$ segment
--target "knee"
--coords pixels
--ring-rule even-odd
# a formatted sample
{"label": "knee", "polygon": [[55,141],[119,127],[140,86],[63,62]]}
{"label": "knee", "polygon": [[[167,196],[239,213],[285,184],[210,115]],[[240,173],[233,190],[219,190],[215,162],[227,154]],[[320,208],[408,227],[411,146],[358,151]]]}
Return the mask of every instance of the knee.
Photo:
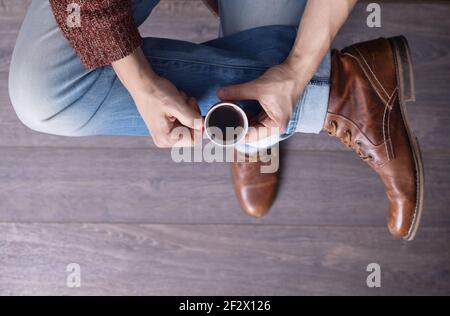
{"label": "knee", "polygon": [[70,136],[78,136],[74,130],[70,130],[70,126],[58,124],[52,118],[58,113],[54,110],[58,108],[58,102],[51,85],[51,79],[38,66],[18,60],[13,60],[10,67],[8,89],[11,103],[19,120],[27,127],[35,131],[48,134]]}
{"label": "knee", "polygon": [[17,116],[22,123],[29,128],[38,131],[42,131],[43,127],[41,123],[42,119],[42,113],[38,110],[42,109],[42,100],[40,100],[39,94],[36,93],[32,71],[27,74],[16,64],[12,64],[10,68],[8,89],[11,102]]}

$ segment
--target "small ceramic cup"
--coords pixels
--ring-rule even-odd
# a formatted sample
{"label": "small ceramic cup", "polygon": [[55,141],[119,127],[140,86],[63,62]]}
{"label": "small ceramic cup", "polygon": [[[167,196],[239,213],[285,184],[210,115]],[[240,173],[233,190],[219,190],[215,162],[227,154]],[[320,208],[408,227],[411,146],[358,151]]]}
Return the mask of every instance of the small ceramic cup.
{"label": "small ceramic cup", "polygon": [[222,147],[230,147],[235,145],[242,141],[248,132],[249,126],[249,120],[245,112],[238,104],[230,102],[220,102],[212,107],[205,118],[205,132],[208,138],[216,145]]}

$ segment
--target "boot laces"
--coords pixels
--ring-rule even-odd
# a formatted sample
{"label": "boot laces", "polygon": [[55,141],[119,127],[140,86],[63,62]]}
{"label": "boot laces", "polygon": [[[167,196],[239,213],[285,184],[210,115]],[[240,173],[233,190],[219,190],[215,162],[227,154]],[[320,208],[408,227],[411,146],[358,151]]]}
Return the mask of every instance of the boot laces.
{"label": "boot laces", "polygon": [[[343,137],[339,137],[342,143],[348,147],[349,148],[354,150],[360,158],[366,162],[373,161],[374,159],[373,155],[369,154],[370,155],[365,155],[361,149],[362,145],[361,141],[357,140],[354,143],[352,140],[352,133],[350,129],[346,130]],[[328,134],[333,137],[338,137],[337,134],[338,128],[338,124],[335,120],[331,120],[329,125],[327,129]]]}

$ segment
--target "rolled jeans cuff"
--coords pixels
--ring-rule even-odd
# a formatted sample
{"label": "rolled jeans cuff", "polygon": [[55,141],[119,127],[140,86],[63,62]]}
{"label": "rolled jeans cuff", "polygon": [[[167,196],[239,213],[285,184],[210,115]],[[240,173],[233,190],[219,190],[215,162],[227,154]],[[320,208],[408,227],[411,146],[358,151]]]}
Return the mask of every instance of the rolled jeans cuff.
{"label": "rolled jeans cuff", "polygon": [[298,125],[296,131],[303,133],[319,134],[323,129],[328,108],[330,88],[328,80],[322,82],[318,81],[314,82],[314,79],[306,88],[302,98],[300,101]]}

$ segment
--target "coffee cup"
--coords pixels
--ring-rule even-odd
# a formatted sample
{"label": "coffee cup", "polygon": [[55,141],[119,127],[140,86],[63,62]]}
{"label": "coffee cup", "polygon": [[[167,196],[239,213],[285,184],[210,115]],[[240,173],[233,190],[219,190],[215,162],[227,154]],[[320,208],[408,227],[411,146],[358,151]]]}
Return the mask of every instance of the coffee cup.
{"label": "coffee cup", "polygon": [[249,121],[247,116],[243,109],[238,104],[231,102],[220,102],[212,107],[207,114],[204,122],[206,136],[216,145],[222,147],[230,147],[235,145],[242,141],[248,132],[249,126]]}

